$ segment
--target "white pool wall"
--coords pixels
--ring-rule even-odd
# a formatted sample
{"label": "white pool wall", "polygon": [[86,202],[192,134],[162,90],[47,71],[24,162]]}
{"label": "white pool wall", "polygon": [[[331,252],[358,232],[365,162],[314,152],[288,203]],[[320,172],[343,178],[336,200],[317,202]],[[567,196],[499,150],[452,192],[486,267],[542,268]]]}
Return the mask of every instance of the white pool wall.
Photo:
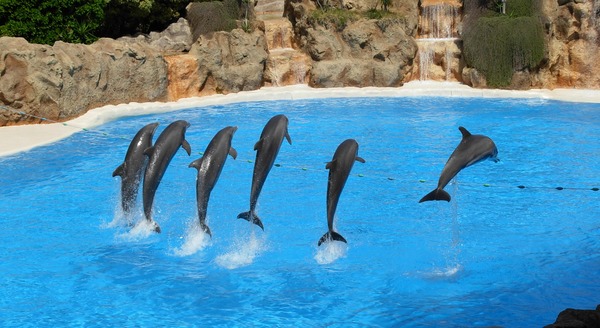
{"label": "white pool wall", "polygon": [[548,99],[575,102],[600,103],[600,90],[570,89],[556,89],[552,90],[538,89],[523,91],[505,90],[475,89],[459,83],[447,82],[419,82],[415,81],[398,88],[383,88],[373,87],[357,88],[353,87],[316,89],[303,85],[297,85],[282,87],[267,87],[252,91],[241,92],[233,94],[186,98],[175,102],[132,103],[115,105],[109,105],[93,109],[78,118],[62,123],[36,124],[0,127],[0,157],[26,151],[36,147],[58,141],[84,129],[92,128],[122,117],[169,112],[187,108],[266,100],[289,100],[340,97],[413,97],[424,96],[455,97],[504,98],[519,98]]}

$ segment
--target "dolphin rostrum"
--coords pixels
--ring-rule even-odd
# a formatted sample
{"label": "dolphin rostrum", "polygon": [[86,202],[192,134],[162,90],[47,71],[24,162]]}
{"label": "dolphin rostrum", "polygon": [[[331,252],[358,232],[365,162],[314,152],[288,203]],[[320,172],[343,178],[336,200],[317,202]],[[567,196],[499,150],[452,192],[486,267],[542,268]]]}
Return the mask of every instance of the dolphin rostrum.
{"label": "dolphin rostrum", "polygon": [[214,187],[223,169],[228,154],[236,159],[237,155],[237,151],[231,146],[232,138],[238,127],[229,126],[219,131],[213,138],[208,145],[202,157],[192,162],[189,166],[198,169],[196,184],[196,191],[198,214],[200,225],[203,231],[212,236],[209,228],[206,224],[207,209],[211,191]]}
{"label": "dolphin rostrum", "polygon": [[159,123],[152,123],[145,126],[138,131],[132,140],[129,146],[123,163],[116,168],[112,175],[113,177],[117,176],[121,176],[121,206],[124,213],[128,214],[134,206],[137,196],[142,174],[144,171],[147,161],[144,151],[148,148],[152,146],[152,140],[155,131]]}
{"label": "dolphin rostrum", "polygon": [[443,188],[464,168],[484,160],[489,159],[498,162],[497,154],[498,152],[495,144],[490,138],[482,135],[473,135],[462,126],[458,128],[462,134],[462,140],[451,155],[448,160],[443,169],[439,179],[437,188],[422,198],[419,203],[432,200],[445,200],[449,202],[451,197]]}
{"label": "dolphin rostrum", "polygon": [[183,120],[179,120],[172,123],[161,133],[152,147],[146,149],[144,153],[150,158],[144,175],[143,188],[143,203],[144,213],[147,220],[154,225],[154,230],[160,233],[160,227],[152,218],[152,209],[155,193],[168,166],[180,146],[184,148],[189,155],[191,155],[191,148],[189,144],[185,139],[185,133],[190,124]]}
{"label": "dolphin rostrum", "polygon": [[280,149],[284,136],[291,145],[292,143],[291,139],[288,133],[288,118],[281,114],[271,118],[264,127],[259,140],[254,146],[254,150],[257,151],[253,174],[250,199],[250,211],[241,213],[236,217],[242,218],[256,224],[264,230],[264,226],[255,212],[257,201],[265,181],[274,163]]}
{"label": "dolphin rostrum", "polygon": [[345,238],[333,230],[333,223],[334,217],[340,196],[353,166],[355,161],[365,163],[364,159],[358,156],[358,143],[353,139],[347,139],[340,144],[336,150],[331,161],[326,164],[326,169],[329,169],[327,192],[327,214],[328,232],[323,235],[318,242],[319,247],[324,242],[330,240],[336,240],[346,243]]}

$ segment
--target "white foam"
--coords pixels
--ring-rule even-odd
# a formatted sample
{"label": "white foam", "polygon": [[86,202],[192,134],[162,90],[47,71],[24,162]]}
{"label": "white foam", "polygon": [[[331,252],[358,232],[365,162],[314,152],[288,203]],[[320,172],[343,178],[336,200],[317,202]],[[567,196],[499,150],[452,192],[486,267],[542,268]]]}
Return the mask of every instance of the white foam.
{"label": "white foam", "polygon": [[432,279],[442,279],[455,278],[463,271],[463,267],[459,264],[454,265],[441,268],[433,268],[431,271],[422,273],[425,278]]}
{"label": "white foam", "polygon": [[182,257],[192,255],[203,249],[211,244],[211,237],[206,233],[202,230],[196,219],[194,219],[187,229],[185,236],[182,237],[183,241],[184,241],[181,247],[173,249],[174,255]]}
{"label": "white foam", "polygon": [[116,238],[121,240],[130,241],[138,241],[146,239],[150,236],[155,234],[156,222],[150,222],[146,219],[142,219],[130,230],[124,233],[117,234]]}
{"label": "white foam", "polygon": [[318,264],[328,264],[332,263],[340,258],[347,256],[348,246],[346,243],[338,241],[331,240],[325,242],[317,249],[317,253],[314,257]]}
{"label": "white foam", "polygon": [[231,270],[251,264],[259,254],[266,250],[266,242],[265,237],[257,237],[254,231],[256,229],[253,229],[249,236],[241,236],[236,239],[227,253],[217,256],[215,262],[220,266]]}

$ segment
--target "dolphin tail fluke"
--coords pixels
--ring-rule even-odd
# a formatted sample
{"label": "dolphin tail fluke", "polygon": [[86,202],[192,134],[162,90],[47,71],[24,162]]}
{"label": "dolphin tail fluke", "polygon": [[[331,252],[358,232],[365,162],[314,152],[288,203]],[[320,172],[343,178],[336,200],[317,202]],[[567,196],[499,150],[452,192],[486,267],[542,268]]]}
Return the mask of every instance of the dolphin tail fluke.
{"label": "dolphin tail fluke", "polygon": [[342,242],[347,243],[347,242],[343,236],[336,232],[332,231],[330,231],[323,235],[318,242],[318,246],[320,246],[323,242],[327,241],[334,240]]}
{"label": "dolphin tail fluke", "polygon": [[240,213],[237,217],[238,218],[244,219],[257,225],[264,231],[264,227],[259,217],[252,211],[247,211],[249,212],[244,212]]}
{"label": "dolphin tail fluke", "polygon": [[431,192],[423,197],[419,202],[420,203],[427,201],[438,200],[444,200],[449,202],[451,200],[451,196],[445,191],[442,189],[436,189]]}
{"label": "dolphin tail fluke", "polygon": [[212,237],[212,234],[210,228],[203,222],[200,223],[200,228],[211,237]]}
{"label": "dolphin tail fluke", "polygon": [[157,233],[161,233],[161,229],[159,225],[153,220],[148,220],[151,222],[149,222],[151,226],[153,231]]}

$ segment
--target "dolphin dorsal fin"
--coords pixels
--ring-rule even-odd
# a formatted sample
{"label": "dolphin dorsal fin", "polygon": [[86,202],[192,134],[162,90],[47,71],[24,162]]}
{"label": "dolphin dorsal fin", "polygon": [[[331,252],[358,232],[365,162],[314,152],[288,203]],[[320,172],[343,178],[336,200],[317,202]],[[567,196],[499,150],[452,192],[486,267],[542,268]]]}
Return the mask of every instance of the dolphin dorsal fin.
{"label": "dolphin dorsal fin", "polygon": [[188,154],[188,156],[191,156],[191,147],[189,143],[184,139],[182,142],[182,146],[186,151]]}
{"label": "dolphin dorsal fin", "polygon": [[471,135],[471,133],[465,128],[461,126],[460,125],[459,129],[462,134],[462,137],[465,138],[470,137]]}
{"label": "dolphin dorsal fin", "polygon": [[362,157],[356,156],[355,160],[359,162],[364,163],[366,162]]}
{"label": "dolphin dorsal fin", "polygon": [[197,159],[190,163],[188,167],[192,167],[197,169],[199,170],[201,166],[202,162],[204,158],[205,157],[201,157]]}
{"label": "dolphin dorsal fin", "polygon": [[232,147],[230,147],[229,154],[234,160],[237,158],[237,151]]}
{"label": "dolphin dorsal fin", "polygon": [[119,176],[123,177],[124,173],[124,167],[125,163],[123,163],[117,167],[114,171],[112,175],[113,177],[118,176]]}

